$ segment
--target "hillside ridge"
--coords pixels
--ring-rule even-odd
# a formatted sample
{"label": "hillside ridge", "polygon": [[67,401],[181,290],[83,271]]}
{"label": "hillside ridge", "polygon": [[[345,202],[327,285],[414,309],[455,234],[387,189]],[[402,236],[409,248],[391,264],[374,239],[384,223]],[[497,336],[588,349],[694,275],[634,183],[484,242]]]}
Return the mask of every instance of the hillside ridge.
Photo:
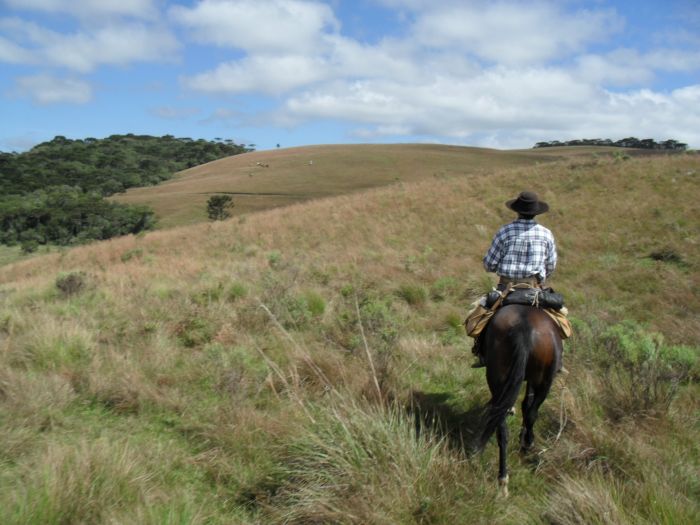
{"label": "hillside ridge", "polygon": [[349,193],[391,184],[451,176],[466,176],[504,168],[533,165],[539,163],[597,154],[609,156],[615,153],[611,148],[591,147],[530,150],[499,150],[484,148],[428,144],[344,144],[340,145],[318,145],[251,152],[218,160],[180,172],[172,179],[153,187],[135,188],[112,198],[117,202],[131,204],[146,204],[154,209],[163,228],[206,221],[206,196],[217,193],[240,194],[231,213],[238,215],[286,205],[315,198]]}

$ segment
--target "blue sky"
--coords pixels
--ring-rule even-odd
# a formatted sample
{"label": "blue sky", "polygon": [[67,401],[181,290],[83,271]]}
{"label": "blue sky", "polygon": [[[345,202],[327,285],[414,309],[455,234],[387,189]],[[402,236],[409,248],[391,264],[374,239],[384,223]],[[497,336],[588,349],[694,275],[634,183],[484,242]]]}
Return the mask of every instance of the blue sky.
{"label": "blue sky", "polygon": [[507,148],[529,147],[539,140],[586,138],[673,138],[700,148],[700,4],[699,0],[631,1],[326,0],[0,0],[0,151],[22,151],[57,134],[77,139],[123,133],[230,139],[262,149],[324,143],[391,142],[428,142]]}

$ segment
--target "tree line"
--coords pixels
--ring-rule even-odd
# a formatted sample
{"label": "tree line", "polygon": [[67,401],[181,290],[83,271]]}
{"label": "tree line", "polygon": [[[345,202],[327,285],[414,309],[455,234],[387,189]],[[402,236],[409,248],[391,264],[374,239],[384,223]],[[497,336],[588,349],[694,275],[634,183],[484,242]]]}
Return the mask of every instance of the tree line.
{"label": "tree line", "polygon": [[132,187],[157,184],[171,177],[175,172],[197,165],[251,150],[228,140],[209,141],[201,139],[178,138],[168,135],[161,137],[128,134],[111,136],[104,139],[89,138],[73,140],[60,136],[38,145],[24,153],[0,153],[0,243],[11,245],[20,243],[25,251],[31,251],[41,244],[66,245],[142,231],[153,227],[155,221],[152,210],[144,206],[123,205],[107,201],[105,197]]}
{"label": "tree line", "polygon": [[639,139],[635,137],[629,137],[615,141],[608,139],[581,139],[565,141],[557,141],[559,140],[538,142],[535,144],[534,148],[552,147],[563,146],[603,146],[644,149],[671,151],[686,151],[688,144],[671,139],[659,142],[652,139]]}

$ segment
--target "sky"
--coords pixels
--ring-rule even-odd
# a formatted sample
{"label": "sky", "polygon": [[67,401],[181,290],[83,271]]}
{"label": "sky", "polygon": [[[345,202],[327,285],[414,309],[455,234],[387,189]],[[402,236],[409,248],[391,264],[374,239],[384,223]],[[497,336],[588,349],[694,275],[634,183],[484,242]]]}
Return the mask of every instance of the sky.
{"label": "sky", "polygon": [[629,137],[678,140],[700,149],[700,0],[499,1],[451,0],[0,0],[0,151],[24,151],[59,134],[74,139],[126,133],[229,140],[261,150],[314,144],[367,143],[439,143],[507,149],[532,147],[537,141]]}

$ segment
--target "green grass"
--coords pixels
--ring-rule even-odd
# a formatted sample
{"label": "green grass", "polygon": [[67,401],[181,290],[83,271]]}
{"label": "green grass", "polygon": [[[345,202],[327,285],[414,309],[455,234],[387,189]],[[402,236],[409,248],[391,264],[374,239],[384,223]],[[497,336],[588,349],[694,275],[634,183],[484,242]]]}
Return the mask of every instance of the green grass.
{"label": "green grass", "polygon": [[[699,273],[698,182],[695,156],[649,158],[574,160],[401,184],[219,222],[123,238],[0,266],[0,513],[3,523],[407,523],[697,523],[700,516],[700,391],[697,384],[700,297],[694,293]],[[560,246],[560,266],[551,284],[567,297],[576,333],[566,344],[565,363],[571,375],[557,380],[536,424],[535,453],[521,458],[514,442],[520,427],[519,415],[509,419],[511,498],[502,500],[496,482],[497,452],[493,441],[481,456],[470,453],[489,394],[483,371],[469,369],[471,343],[460,324],[471,302],[495,282],[480,266],[494,229],[511,217],[502,202],[527,186],[538,191],[553,209],[540,219],[554,231]],[[658,251],[679,257],[649,258]],[[79,277],[86,285],[66,287]]]}

